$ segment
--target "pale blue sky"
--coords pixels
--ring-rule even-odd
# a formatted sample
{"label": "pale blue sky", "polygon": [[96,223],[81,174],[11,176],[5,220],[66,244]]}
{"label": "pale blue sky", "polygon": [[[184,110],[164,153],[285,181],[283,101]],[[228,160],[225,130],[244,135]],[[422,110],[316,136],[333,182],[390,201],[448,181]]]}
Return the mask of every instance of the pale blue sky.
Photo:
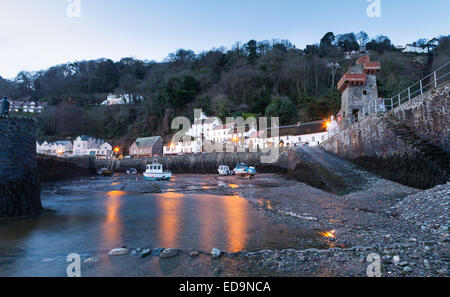
{"label": "pale blue sky", "polygon": [[288,39],[301,49],[308,44],[317,43],[326,32],[332,31],[336,34],[365,30],[371,37],[382,34],[388,35],[395,45],[404,45],[422,37],[431,38],[449,34],[450,22],[450,0],[381,0],[382,18],[369,18],[366,13],[367,0],[229,0],[81,0],[81,18],[68,18],[66,11],[69,0],[0,0],[0,76],[11,79],[21,70],[34,71],[44,69],[54,65],[84,59],[110,58],[114,60],[129,56],[144,59],[160,61],[179,48],[191,49],[197,52],[221,46],[229,48],[237,41],[246,42],[251,39],[259,40]]}

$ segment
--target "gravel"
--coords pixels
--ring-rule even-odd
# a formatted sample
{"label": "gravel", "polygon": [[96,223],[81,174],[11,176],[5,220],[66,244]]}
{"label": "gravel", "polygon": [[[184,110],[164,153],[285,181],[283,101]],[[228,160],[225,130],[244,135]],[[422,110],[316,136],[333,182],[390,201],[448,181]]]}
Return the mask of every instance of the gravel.
{"label": "gravel", "polygon": [[449,237],[449,228],[450,224],[449,217],[450,195],[450,182],[445,185],[438,186],[432,189],[428,190],[409,196],[394,206],[393,208],[403,219],[419,226],[424,231],[429,231],[440,235],[444,237]]}

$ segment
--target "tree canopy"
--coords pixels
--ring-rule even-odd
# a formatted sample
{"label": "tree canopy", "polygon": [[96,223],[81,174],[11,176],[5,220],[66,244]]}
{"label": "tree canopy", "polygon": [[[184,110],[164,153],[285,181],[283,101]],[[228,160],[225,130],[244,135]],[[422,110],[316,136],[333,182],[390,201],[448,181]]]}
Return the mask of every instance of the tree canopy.
{"label": "tree canopy", "polygon": [[[196,54],[192,50],[180,49],[170,55],[162,62],[144,61],[129,57],[116,61],[105,59],[81,61],[54,66],[44,71],[19,73],[13,81],[0,78],[0,95],[19,100],[49,101],[50,106],[39,118],[40,136],[45,137],[73,137],[79,134],[90,134],[94,136],[108,138],[121,138],[154,135],[170,135],[170,121],[177,116],[193,117],[193,108],[202,108],[211,115],[223,118],[230,116],[241,116],[252,114],[263,116],[279,116],[281,123],[285,124],[322,119],[338,112],[340,101],[336,86],[337,81],[354,61],[345,59],[345,52],[358,51],[361,45],[366,45],[373,59],[381,62],[382,69],[378,76],[380,96],[389,96],[418,79],[439,61],[448,61],[448,52],[449,37],[440,37],[438,46],[431,46],[431,42],[420,40],[419,45],[431,48],[428,55],[405,53],[395,47],[387,36],[378,36],[370,40],[365,32],[340,34],[328,32],[315,44],[308,45],[301,50],[287,40],[256,41],[251,40],[244,44],[236,43],[229,51],[222,47]],[[109,93],[127,95],[133,100],[131,105],[108,107],[99,105]]]}

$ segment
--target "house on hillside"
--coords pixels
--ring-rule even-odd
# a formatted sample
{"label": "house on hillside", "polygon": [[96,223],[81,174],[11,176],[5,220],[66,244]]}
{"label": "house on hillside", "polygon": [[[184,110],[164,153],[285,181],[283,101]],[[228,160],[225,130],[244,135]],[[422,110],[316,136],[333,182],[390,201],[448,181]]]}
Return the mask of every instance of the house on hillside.
{"label": "house on hillside", "polygon": [[12,114],[13,112],[32,113],[41,113],[45,108],[48,104],[47,102],[39,102],[29,101],[31,102],[25,101],[12,101],[10,106],[10,110],[9,110]]}
{"label": "house on hillside", "polygon": [[133,101],[137,102],[138,101],[142,101],[145,99],[141,96],[135,95],[127,95],[129,94],[119,95],[109,94],[105,100],[100,104],[104,106],[122,105],[129,104],[133,103]]}
{"label": "house on hillside", "polygon": [[158,155],[158,156],[163,154],[163,140],[161,136],[152,137],[142,138],[137,139],[129,149],[130,156],[135,158],[142,157],[152,157]]}

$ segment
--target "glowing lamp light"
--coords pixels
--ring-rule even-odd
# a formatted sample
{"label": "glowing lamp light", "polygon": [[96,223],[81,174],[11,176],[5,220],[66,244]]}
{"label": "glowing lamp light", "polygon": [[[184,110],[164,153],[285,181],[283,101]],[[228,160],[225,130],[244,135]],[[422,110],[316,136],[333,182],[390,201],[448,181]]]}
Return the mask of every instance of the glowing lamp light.
{"label": "glowing lamp light", "polygon": [[329,238],[332,239],[336,238],[336,230],[330,230],[332,231],[322,232],[319,234],[325,238]]}
{"label": "glowing lamp light", "polygon": [[116,154],[117,153],[121,152],[120,151],[120,150],[117,146],[115,149]]}

